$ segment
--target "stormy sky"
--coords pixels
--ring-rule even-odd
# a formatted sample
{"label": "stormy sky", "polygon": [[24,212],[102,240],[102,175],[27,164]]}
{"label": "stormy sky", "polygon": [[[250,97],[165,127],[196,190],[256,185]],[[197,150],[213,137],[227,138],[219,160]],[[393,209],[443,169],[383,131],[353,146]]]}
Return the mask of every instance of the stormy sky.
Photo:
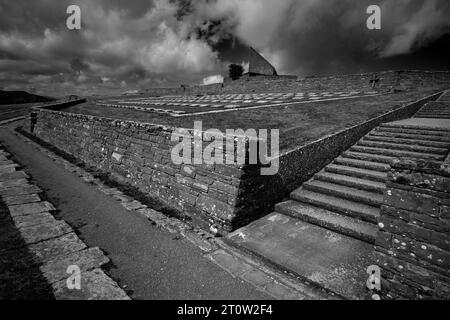
{"label": "stormy sky", "polygon": [[[245,48],[249,45],[261,52],[278,70],[278,74],[295,74],[299,76],[323,75],[397,69],[450,70],[450,1],[446,0],[184,0],[13,0],[0,0],[0,88],[8,90],[34,90],[39,93],[51,95],[107,93],[118,93],[155,86],[162,87],[213,82],[225,74],[229,63],[242,63],[245,58]],[[81,7],[81,30],[68,30],[66,26],[67,8],[71,3]],[[366,29],[367,7],[374,4],[381,6],[381,30]]]}

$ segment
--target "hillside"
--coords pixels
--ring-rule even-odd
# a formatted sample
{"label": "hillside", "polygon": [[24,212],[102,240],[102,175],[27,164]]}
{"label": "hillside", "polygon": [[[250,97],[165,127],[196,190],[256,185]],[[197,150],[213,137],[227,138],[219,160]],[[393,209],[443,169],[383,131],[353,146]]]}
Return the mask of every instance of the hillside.
{"label": "hillside", "polygon": [[13,104],[33,103],[42,102],[46,102],[54,100],[53,98],[41,96],[33,94],[23,91],[4,91],[0,90],[0,105]]}

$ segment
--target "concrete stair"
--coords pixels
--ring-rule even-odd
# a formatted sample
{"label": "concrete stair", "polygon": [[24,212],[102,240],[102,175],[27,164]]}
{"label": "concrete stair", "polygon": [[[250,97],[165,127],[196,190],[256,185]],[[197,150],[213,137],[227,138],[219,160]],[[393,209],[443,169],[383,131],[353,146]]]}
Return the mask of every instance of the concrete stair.
{"label": "concrete stair", "polygon": [[[389,162],[396,158],[403,157],[443,161],[447,155],[450,147],[450,128],[440,125],[430,127],[417,125],[417,121],[404,121],[385,124],[377,127],[297,189],[290,194],[290,199],[276,205],[274,213],[236,231],[228,237],[229,242],[281,267],[346,298],[362,297],[364,290],[364,283],[357,282],[366,277],[365,271],[368,265],[373,264],[373,247],[378,229],[377,225],[386,185],[387,174],[390,169]],[[338,256],[333,250],[339,250]]]}
{"label": "concrete stair", "polygon": [[322,181],[318,180],[307,181],[302,187],[307,190],[334,196],[346,198],[346,199],[363,203],[368,205],[375,206],[381,206],[383,199],[383,195],[379,193],[368,191],[346,186]]}
{"label": "concrete stair", "polygon": [[357,145],[350,148],[351,151],[356,151],[356,152],[372,154],[389,156],[395,158],[401,158],[401,157],[421,159],[435,160],[439,160],[443,157],[441,155],[435,154],[416,152],[402,150],[394,149],[389,149],[368,147]]}
{"label": "concrete stair", "polygon": [[365,138],[375,137],[384,138],[393,138],[398,139],[398,138],[411,140],[416,141],[420,141],[424,140],[429,141],[445,143],[449,143],[450,141],[450,137],[442,136],[438,136],[419,134],[405,133],[385,132],[374,130]]}
{"label": "concrete stair", "polygon": [[450,119],[450,101],[437,101],[435,102],[431,102],[426,104],[414,117],[417,118],[431,118],[446,119]]}
{"label": "concrete stair", "polygon": [[[450,141],[446,141],[450,136],[450,129],[430,128],[405,124],[395,124],[388,123],[378,127],[371,132],[318,173],[313,178],[291,193],[290,199],[298,202],[304,210],[305,205],[313,206],[318,209],[340,214],[345,216],[346,221],[350,218],[367,223],[372,223],[373,231],[377,228],[376,224],[378,219],[387,177],[387,173],[390,169],[389,162],[398,157],[405,157],[421,159],[444,160],[450,147]],[[372,243],[371,239],[357,230],[349,230],[351,225],[358,225],[357,221],[352,224],[346,223],[346,229],[337,223],[333,224],[329,220],[331,214],[325,214],[319,210],[314,219],[308,218],[308,222],[317,224],[330,230],[335,231]],[[297,218],[301,219],[305,215],[295,214]],[[284,215],[295,210],[287,211],[283,210]]]}
{"label": "concrete stair", "polygon": [[277,204],[275,208],[276,212],[284,214],[288,216],[295,217],[303,221],[329,229],[333,229],[341,233],[355,238],[362,239],[369,243],[374,243],[376,238],[377,231],[372,224],[358,219],[354,219],[335,212],[320,208],[316,208],[291,200],[290,200]]}
{"label": "concrete stair", "polygon": [[347,186],[376,193],[383,194],[385,187],[384,183],[363,179],[340,174],[335,174],[323,171],[315,175],[314,180],[331,182],[332,183],[340,185]]}

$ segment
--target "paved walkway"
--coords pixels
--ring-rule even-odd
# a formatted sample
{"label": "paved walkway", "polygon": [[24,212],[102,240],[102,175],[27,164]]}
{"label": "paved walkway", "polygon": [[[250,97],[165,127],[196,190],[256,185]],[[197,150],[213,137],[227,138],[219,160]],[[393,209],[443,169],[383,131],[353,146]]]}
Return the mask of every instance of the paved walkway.
{"label": "paved walkway", "polygon": [[[274,299],[274,294],[263,293],[253,285],[239,278],[243,271],[238,262],[227,258],[230,255],[219,252],[205,256],[204,252],[181,236],[160,229],[142,215],[124,208],[121,204],[82,179],[74,172],[70,172],[19,138],[10,127],[0,127],[0,141],[13,155],[13,159],[22,165],[24,169],[45,192],[49,202],[53,203],[56,208],[57,217],[63,219],[76,230],[79,236],[87,246],[101,248],[114,265],[106,273],[121,284],[133,299],[223,299],[230,300],[239,299]],[[232,276],[233,270],[241,270]],[[281,291],[281,296],[289,294]],[[272,287],[280,292],[279,287]]]}

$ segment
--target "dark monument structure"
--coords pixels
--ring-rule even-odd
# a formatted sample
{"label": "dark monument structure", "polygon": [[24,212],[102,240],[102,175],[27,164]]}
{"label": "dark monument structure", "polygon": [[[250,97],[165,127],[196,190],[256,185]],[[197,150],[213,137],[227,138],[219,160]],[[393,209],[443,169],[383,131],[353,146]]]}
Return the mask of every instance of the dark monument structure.
{"label": "dark monument structure", "polygon": [[[268,81],[277,80],[297,80],[297,76],[287,75],[279,75],[276,70],[274,66],[269,62],[258,52],[252,47],[248,47],[248,52],[247,61],[249,65],[249,70],[240,78],[244,81],[261,81],[270,80]],[[231,80],[226,78],[225,82],[229,82]]]}
{"label": "dark monument structure", "polygon": [[249,64],[249,68],[248,75],[251,76],[263,75],[268,76],[276,76],[278,75],[276,69],[261,55],[254,49],[251,47],[249,47],[248,60]]}

